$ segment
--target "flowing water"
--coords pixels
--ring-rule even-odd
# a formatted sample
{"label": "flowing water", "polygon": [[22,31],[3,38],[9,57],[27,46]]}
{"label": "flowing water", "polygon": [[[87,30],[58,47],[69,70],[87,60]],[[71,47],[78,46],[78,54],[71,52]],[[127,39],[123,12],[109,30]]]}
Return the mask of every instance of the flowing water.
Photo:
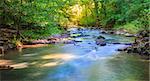
{"label": "flowing water", "polygon": [[[6,61],[11,64],[14,68],[13,70],[6,70],[0,71],[0,81],[149,81],[149,62],[144,60],[140,59],[140,56],[136,55],[128,54],[121,52],[115,51],[119,48],[123,48],[127,46],[128,45],[115,44],[111,44],[111,42],[132,42],[132,39],[126,37],[114,35],[102,34],[97,30],[84,29],[82,30],[70,29],[71,33],[78,32],[85,34],[83,35],[88,35],[90,36],[76,38],[76,40],[82,40],[82,42],[79,42],[75,44],[63,44],[51,45],[47,47],[33,48],[24,49],[20,52],[16,50],[10,51],[4,56],[0,58],[2,59],[0,60]],[[95,40],[98,35],[103,35],[106,39],[107,45],[105,46],[99,46],[95,44]]]}

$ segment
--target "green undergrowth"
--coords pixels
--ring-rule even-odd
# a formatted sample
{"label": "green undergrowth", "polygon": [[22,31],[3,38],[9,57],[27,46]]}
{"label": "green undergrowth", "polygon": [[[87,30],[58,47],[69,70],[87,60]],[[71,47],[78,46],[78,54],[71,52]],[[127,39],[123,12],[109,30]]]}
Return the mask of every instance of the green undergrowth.
{"label": "green undergrowth", "polygon": [[136,21],[131,21],[133,22],[129,22],[123,25],[118,25],[114,26],[114,28],[112,29],[118,30],[123,29],[130,33],[136,34],[137,33],[141,30],[145,29],[144,28],[140,23]]}
{"label": "green undergrowth", "polygon": [[63,30],[61,30],[56,27],[51,27],[53,28],[48,27],[47,28],[38,30],[24,30],[23,35],[23,36],[28,38],[29,39],[42,39],[50,36],[55,34],[59,34],[63,32]]}

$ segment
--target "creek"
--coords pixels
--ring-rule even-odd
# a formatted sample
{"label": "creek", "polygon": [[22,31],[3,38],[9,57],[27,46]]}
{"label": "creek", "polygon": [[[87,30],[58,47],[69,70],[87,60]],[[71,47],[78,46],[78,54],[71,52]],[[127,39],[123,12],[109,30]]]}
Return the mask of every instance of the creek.
{"label": "creek", "polygon": [[[5,60],[10,62],[9,63],[15,68],[12,70],[4,70],[0,71],[1,75],[0,77],[1,81],[148,81],[149,79],[149,62],[145,61],[140,58],[140,56],[132,54],[125,54],[127,53],[117,51],[117,49],[122,48],[129,46],[130,45],[118,44],[111,44],[112,42],[127,43],[132,43],[133,39],[131,38],[117,35],[103,34],[98,30],[94,30],[88,29],[77,30],[76,28],[71,28],[73,29],[69,29],[70,33],[75,33],[79,32],[88,36],[74,38],[76,39],[74,40],[80,40],[83,42],[78,42],[74,44],[60,44],[50,45],[46,47],[32,48],[28,48],[24,49],[20,52],[17,50],[13,50],[6,53],[5,56],[1,57],[1,60]],[[104,36],[107,43],[106,46],[102,46],[96,45],[95,41],[96,39],[99,35]]]}

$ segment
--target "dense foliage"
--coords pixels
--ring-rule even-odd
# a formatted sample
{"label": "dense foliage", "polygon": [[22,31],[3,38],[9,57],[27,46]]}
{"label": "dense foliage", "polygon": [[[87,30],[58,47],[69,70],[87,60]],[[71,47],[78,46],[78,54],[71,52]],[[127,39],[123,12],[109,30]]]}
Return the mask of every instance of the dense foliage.
{"label": "dense foliage", "polygon": [[149,21],[148,21],[150,17],[148,13],[149,13],[149,0],[1,0],[0,3],[0,24],[3,25],[8,25],[17,29],[18,31],[23,30],[22,34],[27,37],[32,36],[32,38],[36,38],[42,36],[42,35],[47,36],[53,34],[59,33],[64,30],[64,29],[74,25],[79,26],[86,26],[84,27],[91,26],[95,26],[108,28],[115,29],[125,29],[131,32],[132,33],[134,33],[142,29],[148,29],[148,25]]}

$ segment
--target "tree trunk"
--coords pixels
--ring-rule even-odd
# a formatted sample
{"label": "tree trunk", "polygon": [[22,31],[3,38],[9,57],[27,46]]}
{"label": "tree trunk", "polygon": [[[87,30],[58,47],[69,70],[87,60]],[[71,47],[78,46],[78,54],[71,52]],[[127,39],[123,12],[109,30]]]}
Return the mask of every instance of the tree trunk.
{"label": "tree trunk", "polygon": [[104,18],[105,18],[107,14],[106,11],[105,1],[103,0],[101,1],[102,13],[104,14]]}
{"label": "tree trunk", "polygon": [[97,0],[93,0],[95,5],[95,9],[96,17],[96,22],[95,26],[98,27],[100,25],[99,20],[98,7],[98,1]]}

